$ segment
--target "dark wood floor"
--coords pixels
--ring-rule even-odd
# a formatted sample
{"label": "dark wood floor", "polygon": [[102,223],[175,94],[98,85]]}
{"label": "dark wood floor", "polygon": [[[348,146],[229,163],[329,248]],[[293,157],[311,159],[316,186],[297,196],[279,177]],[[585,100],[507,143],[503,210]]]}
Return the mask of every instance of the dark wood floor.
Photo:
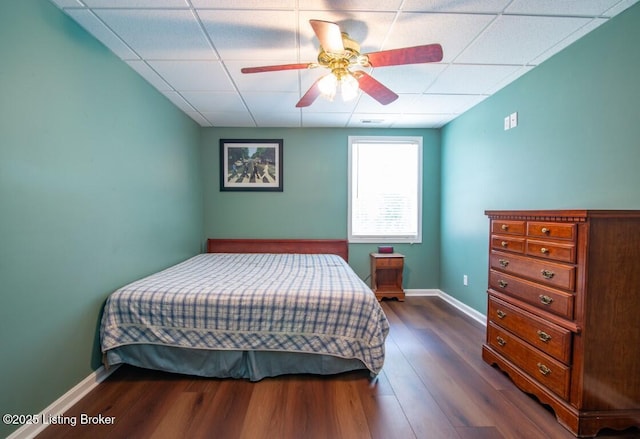
{"label": "dark wood floor", "polygon": [[[384,368],[377,382],[371,384],[367,373],[357,372],[328,377],[312,376],[283,376],[252,383],[242,380],[210,379],[168,374],[123,366],[69,411],[66,415],[80,420],[81,414],[114,418],[113,425],[75,426],[49,426],[37,438],[249,438],[292,439],[335,438],[358,439],[453,438],[458,439],[537,438],[570,439],[574,437],[556,422],[553,413],[514,387],[506,376],[481,361],[481,345],[484,339],[484,327],[470,319],[440,299],[433,297],[408,297],[405,302],[385,301],[383,306],[391,324],[391,331],[386,343],[387,355]],[[640,438],[638,428],[623,432],[601,431],[599,438]]]}

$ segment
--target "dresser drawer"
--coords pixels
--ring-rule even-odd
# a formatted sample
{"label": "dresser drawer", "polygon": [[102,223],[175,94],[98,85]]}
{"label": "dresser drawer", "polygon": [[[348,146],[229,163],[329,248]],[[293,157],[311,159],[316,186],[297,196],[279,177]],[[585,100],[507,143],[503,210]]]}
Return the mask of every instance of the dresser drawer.
{"label": "dresser drawer", "polygon": [[570,353],[572,334],[569,330],[559,327],[513,305],[490,296],[488,307],[488,318],[501,327],[508,330],[519,337],[546,353],[566,364],[570,364]]}
{"label": "dresser drawer", "polygon": [[490,270],[489,279],[489,284],[492,289],[509,295],[536,306],[541,309],[563,317],[572,320],[574,315],[574,296],[573,294],[545,287],[529,281],[501,272],[494,270]]}
{"label": "dresser drawer", "polygon": [[496,269],[527,278],[540,283],[546,285],[573,291],[575,286],[575,267],[525,257],[512,254],[508,254],[492,251],[490,258],[490,267]]}
{"label": "dresser drawer", "polygon": [[576,224],[572,223],[539,222],[533,221],[527,222],[527,236],[534,237],[542,237],[575,241],[577,228]]}
{"label": "dresser drawer", "polygon": [[403,258],[399,257],[395,257],[383,258],[378,257],[375,262],[376,268],[403,268]]}
{"label": "dresser drawer", "polygon": [[491,223],[491,229],[492,233],[497,234],[502,234],[525,235],[526,225],[525,221],[499,220],[493,220]]}
{"label": "dresser drawer", "polygon": [[563,243],[548,241],[528,239],[526,243],[526,254],[563,262],[575,263],[576,259],[576,246],[572,243]]}
{"label": "dresser drawer", "polygon": [[487,328],[487,342],[494,350],[500,353],[511,361],[518,367],[540,383],[564,399],[568,399],[571,368],[562,363],[539,351],[517,337],[502,329],[490,321]]}
{"label": "dresser drawer", "polygon": [[525,239],[506,235],[492,235],[491,242],[492,248],[496,249],[500,249],[520,253],[524,253],[525,249]]}

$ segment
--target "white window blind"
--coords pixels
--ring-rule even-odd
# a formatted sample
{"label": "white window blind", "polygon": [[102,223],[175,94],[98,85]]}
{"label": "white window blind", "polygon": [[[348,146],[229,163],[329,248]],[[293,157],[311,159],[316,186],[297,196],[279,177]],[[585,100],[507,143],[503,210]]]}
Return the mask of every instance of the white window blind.
{"label": "white window blind", "polygon": [[421,242],[422,182],[422,137],[371,137],[349,136],[349,242],[415,243]]}

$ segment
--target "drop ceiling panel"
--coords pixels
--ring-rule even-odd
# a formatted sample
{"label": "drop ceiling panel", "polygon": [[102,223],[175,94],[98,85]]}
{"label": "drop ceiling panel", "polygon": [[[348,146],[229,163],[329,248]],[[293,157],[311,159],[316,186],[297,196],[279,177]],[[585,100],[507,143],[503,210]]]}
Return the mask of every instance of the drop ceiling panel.
{"label": "drop ceiling panel", "polygon": [[359,100],[355,110],[356,113],[383,114],[390,113],[401,113],[411,106],[417,95],[405,94],[400,94],[397,100],[387,105],[381,105],[371,97],[363,93],[361,99]]}
{"label": "drop ceiling panel", "polygon": [[416,97],[413,103],[414,107],[413,111],[407,111],[407,113],[442,114],[459,114],[475,105],[484,99],[484,96],[472,95],[456,95],[434,94],[424,94]]}
{"label": "drop ceiling panel", "polygon": [[342,127],[346,126],[351,116],[351,113],[343,113],[333,112],[329,113],[309,112],[302,111],[302,125],[306,127]]}
{"label": "drop ceiling panel", "polygon": [[418,128],[426,126],[436,127],[439,128],[454,117],[453,115],[449,116],[445,115],[415,114],[403,114],[397,117],[392,126],[394,128]]}
{"label": "drop ceiling panel", "polygon": [[301,116],[299,111],[295,112],[267,112],[254,115],[256,122],[259,126],[282,127],[301,127]]}
{"label": "drop ceiling panel", "polygon": [[96,9],[95,13],[129,46],[144,59],[157,60],[202,59],[217,59],[217,56],[213,50],[192,11],[188,10],[154,10],[118,9]]}
{"label": "drop ceiling panel", "polygon": [[459,63],[501,64],[524,65],[544,52],[551,46],[565,38],[589,22],[589,18],[557,17],[511,16],[501,16],[495,20],[487,30],[455,60]]}
{"label": "drop ceiling panel", "polygon": [[505,12],[509,14],[548,15],[557,15],[580,16],[590,17],[599,16],[619,2],[619,0],[538,0],[534,1],[528,0],[514,0],[507,8]]}
{"label": "drop ceiling panel", "polygon": [[639,0],[622,0],[617,4],[603,14],[603,16],[610,18],[622,12],[637,2]]}
{"label": "drop ceiling panel", "polygon": [[211,126],[211,123],[204,117],[199,113],[198,112],[190,111],[185,111],[185,113],[189,116],[201,126],[205,127],[206,126]]}
{"label": "drop ceiling panel", "polygon": [[260,10],[252,11],[250,14],[224,10],[201,10],[198,14],[218,53],[226,60],[254,60],[258,61],[287,59],[291,62],[297,62],[297,49],[295,28],[283,24],[296,22],[296,15],[294,11],[268,11]]}
{"label": "drop ceiling panel", "polygon": [[263,113],[286,112],[295,112],[299,113],[295,106],[299,99],[299,95],[296,93],[280,93],[258,92],[246,92],[243,95],[250,112],[255,115]]}
{"label": "drop ceiling panel", "polygon": [[489,95],[493,94],[503,88],[510,83],[514,81],[521,76],[525,74],[534,68],[534,66],[521,66],[511,74],[506,77],[501,81],[500,81],[487,91]]}
{"label": "drop ceiling panel", "polygon": [[239,9],[246,10],[271,9],[292,10],[296,8],[297,0],[191,0],[192,5],[197,8],[210,9]]}
{"label": "drop ceiling panel", "polygon": [[221,63],[217,61],[149,61],[149,65],[168,83],[176,90],[181,91],[235,91],[234,87]]}
{"label": "drop ceiling panel", "polygon": [[490,15],[448,14],[428,14],[410,13],[401,15],[398,21],[394,26],[394,30],[385,43],[384,50],[404,47],[408,47],[425,44],[438,43],[443,47],[443,63],[452,62],[474,39],[482,31],[496,18]]}
{"label": "drop ceiling panel", "polygon": [[460,0],[405,0],[403,6],[403,11],[412,12],[416,11],[427,12],[433,12],[480,13],[501,13],[511,0],[484,0],[480,1]]}
{"label": "drop ceiling panel", "polygon": [[576,41],[602,24],[607,21],[606,19],[596,18],[588,22],[588,23],[557,43],[553,45],[528,63],[532,65],[538,65],[547,59]]}
{"label": "drop ceiling panel", "polygon": [[300,7],[306,10],[322,10],[345,11],[357,11],[361,12],[366,11],[396,11],[401,5],[403,0],[300,0]]}
{"label": "drop ceiling panel", "polygon": [[250,114],[247,112],[205,112],[201,114],[210,122],[211,126],[222,127],[253,127],[257,126]]}
{"label": "drop ceiling panel", "polygon": [[456,64],[448,67],[427,90],[428,93],[437,94],[486,94],[505,78],[520,69],[520,66],[486,65],[470,65]]}
{"label": "drop ceiling panel", "polygon": [[418,64],[399,66],[393,66],[374,69],[372,75],[379,81],[392,90],[397,93],[421,93],[425,91],[447,67],[447,64],[434,63],[432,64]]}
{"label": "drop ceiling panel", "polygon": [[134,69],[139,74],[158,90],[163,91],[170,91],[174,89],[161,77],[145,62],[141,60],[129,60],[131,61],[126,61],[128,65]]}
{"label": "drop ceiling panel", "polygon": [[202,113],[213,112],[218,112],[222,111],[227,112],[242,112],[247,110],[243,102],[237,93],[231,92],[214,92],[192,91],[190,92],[186,91],[181,93],[182,97],[189,102],[191,106]]}
{"label": "drop ceiling panel", "polygon": [[83,6],[81,2],[77,0],[51,0],[54,4],[60,8],[71,7],[78,7]]}
{"label": "drop ceiling panel", "polygon": [[121,59],[128,60],[139,59],[138,55],[115,34],[92,12],[86,9],[69,9],[68,14],[77,22]]}
{"label": "drop ceiling panel", "polygon": [[178,93],[174,91],[164,91],[161,93],[165,96],[179,108],[185,112],[196,112],[196,110]]}
{"label": "drop ceiling panel", "polygon": [[185,0],[82,0],[88,7],[109,8],[182,8],[188,8],[188,2]]}

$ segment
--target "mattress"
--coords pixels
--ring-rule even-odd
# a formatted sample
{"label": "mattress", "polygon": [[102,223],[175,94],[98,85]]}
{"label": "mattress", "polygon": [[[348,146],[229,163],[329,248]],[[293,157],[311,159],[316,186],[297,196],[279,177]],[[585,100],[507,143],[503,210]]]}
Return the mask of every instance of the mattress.
{"label": "mattress", "polygon": [[210,253],[199,255],[119,289],[108,297],[101,323],[101,345],[104,353],[125,346],[150,345],[201,350],[280,352],[318,354],[359,361],[375,375],[379,373],[384,363],[384,344],[389,328],[387,320],[372,291],[339,256],[323,254],[235,254]]}

